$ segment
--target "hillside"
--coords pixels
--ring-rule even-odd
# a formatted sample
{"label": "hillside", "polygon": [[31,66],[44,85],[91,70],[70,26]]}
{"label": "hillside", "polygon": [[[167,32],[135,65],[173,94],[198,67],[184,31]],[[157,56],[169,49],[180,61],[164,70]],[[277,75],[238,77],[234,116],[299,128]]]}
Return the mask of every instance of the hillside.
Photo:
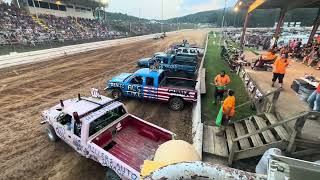
{"label": "hillside", "polygon": [[[212,24],[221,25],[223,10],[219,8],[219,10],[206,11],[193,14],[181,17],[178,18],[181,23],[196,23],[194,24],[203,23],[208,23]],[[250,16],[249,27],[272,27],[277,20],[279,16],[280,10],[276,9],[269,10],[257,10],[253,12]],[[311,26],[313,21],[317,14],[318,8],[312,9],[306,9],[302,8],[300,9],[295,9],[288,12],[285,19],[286,22],[302,22],[302,26]],[[226,17],[225,15],[227,25],[231,26],[240,27],[243,25],[244,17],[246,12],[239,12],[237,13],[233,11],[234,10],[230,8],[226,10]],[[173,23],[178,20],[175,18],[165,20],[169,23]]]}
{"label": "hillside", "polygon": [[107,21],[108,20],[113,20],[120,21],[135,22],[139,22],[137,21],[144,22],[148,22],[149,20],[142,18],[137,17],[128,15],[126,14],[120,13],[106,12]]}

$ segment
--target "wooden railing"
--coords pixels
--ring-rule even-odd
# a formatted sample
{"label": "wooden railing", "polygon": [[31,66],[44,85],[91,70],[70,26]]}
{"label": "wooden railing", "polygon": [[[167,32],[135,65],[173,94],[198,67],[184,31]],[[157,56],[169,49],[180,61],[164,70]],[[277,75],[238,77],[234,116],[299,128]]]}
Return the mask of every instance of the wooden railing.
{"label": "wooden railing", "polygon": [[232,140],[232,143],[228,161],[229,165],[231,165],[234,158],[236,147],[236,142],[241,140],[263,132],[282,125],[287,124],[287,123],[292,121],[297,120],[295,124],[294,129],[289,138],[289,142],[286,150],[288,153],[292,153],[295,149],[293,145],[297,136],[300,135],[305,123],[307,120],[309,116],[313,115],[317,117],[320,117],[320,113],[319,112],[311,111],[309,112],[304,112],[298,115],[282,121],[280,121],[276,123],[266,127],[262,128],[261,129],[251,133],[238,137]]}

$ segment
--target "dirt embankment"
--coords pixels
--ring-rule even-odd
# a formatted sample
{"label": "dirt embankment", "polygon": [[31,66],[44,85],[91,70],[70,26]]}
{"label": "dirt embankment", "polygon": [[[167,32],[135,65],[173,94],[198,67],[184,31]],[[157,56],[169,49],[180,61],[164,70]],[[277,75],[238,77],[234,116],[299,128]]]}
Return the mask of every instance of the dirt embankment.
{"label": "dirt embankment", "polygon": [[[106,80],[119,73],[124,72],[133,72],[136,68],[136,62],[138,58],[151,56],[154,52],[166,50],[172,42],[180,42],[184,39],[188,39],[191,43],[202,45],[205,38],[205,31],[187,31],[171,35],[167,38],[163,40],[149,40],[107,48],[39,63],[12,67],[0,70],[0,125],[1,129],[0,134],[0,179],[102,179],[104,175],[104,170],[99,164],[80,156],[63,142],[53,143],[49,142],[44,132],[44,127],[39,124],[41,111],[53,105],[58,103],[59,99],[66,99],[75,97],[77,93],[88,95],[91,87],[104,88]],[[176,133],[179,139],[191,141],[191,107],[187,107],[183,112],[173,112],[168,109],[166,105],[156,102],[141,101],[133,99],[130,99],[125,102],[131,113]]]}

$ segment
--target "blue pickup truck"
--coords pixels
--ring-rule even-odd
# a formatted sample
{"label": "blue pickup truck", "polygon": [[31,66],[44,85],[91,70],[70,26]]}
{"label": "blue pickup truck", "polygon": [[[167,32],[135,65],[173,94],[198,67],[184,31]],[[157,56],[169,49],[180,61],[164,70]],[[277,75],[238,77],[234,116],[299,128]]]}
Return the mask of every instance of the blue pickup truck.
{"label": "blue pickup truck", "polygon": [[196,59],[188,57],[182,58],[184,57],[177,57],[176,55],[168,54],[163,54],[157,53],[154,57],[150,58],[145,58],[138,60],[138,64],[137,62],[138,67],[145,67],[160,66],[157,68],[165,70],[172,73],[177,73],[185,75],[185,77],[192,77],[196,74],[198,67],[198,63]]}
{"label": "blue pickup truck", "polygon": [[164,101],[169,103],[169,108],[176,111],[181,111],[184,107],[186,102],[193,102],[197,101],[197,92],[195,89],[196,81],[191,79],[174,77],[167,77],[162,69],[154,70],[148,68],[138,69],[135,73],[123,73],[119,75],[114,77],[109,81],[106,82],[106,91],[111,91],[112,96],[116,99],[128,96],[129,97],[134,97],[144,99],[156,100],[160,101]]}

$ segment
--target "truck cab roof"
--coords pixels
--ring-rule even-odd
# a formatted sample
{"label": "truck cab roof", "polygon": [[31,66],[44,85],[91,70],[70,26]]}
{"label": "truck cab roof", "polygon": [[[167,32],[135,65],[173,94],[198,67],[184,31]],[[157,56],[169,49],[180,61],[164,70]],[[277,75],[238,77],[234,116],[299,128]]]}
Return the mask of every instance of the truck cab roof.
{"label": "truck cab roof", "polygon": [[141,76],[145,76],[147,75],[153,77],[157,77],[165,71],[161,69],[154,70],[147,68],[143,68],[138,70],[133,74]]}
{"label": "truck cab roof", "polygon": [[115,108],[123,105],[123,104],[108,97],[102,96],[100,97],[102,98],[88,97],[81,97],[81,99],[76,98],[72,99],[64,100],[63,103],[63,107],[59,104],[50,109],[50,114],[60,114],[61,112],[65,114],[69,114],[71,117],[75,111],[76,112],[80,118],[82,122],[82,123],[87,124],[91,123],[93,121],[104,113],[114,109]]}

